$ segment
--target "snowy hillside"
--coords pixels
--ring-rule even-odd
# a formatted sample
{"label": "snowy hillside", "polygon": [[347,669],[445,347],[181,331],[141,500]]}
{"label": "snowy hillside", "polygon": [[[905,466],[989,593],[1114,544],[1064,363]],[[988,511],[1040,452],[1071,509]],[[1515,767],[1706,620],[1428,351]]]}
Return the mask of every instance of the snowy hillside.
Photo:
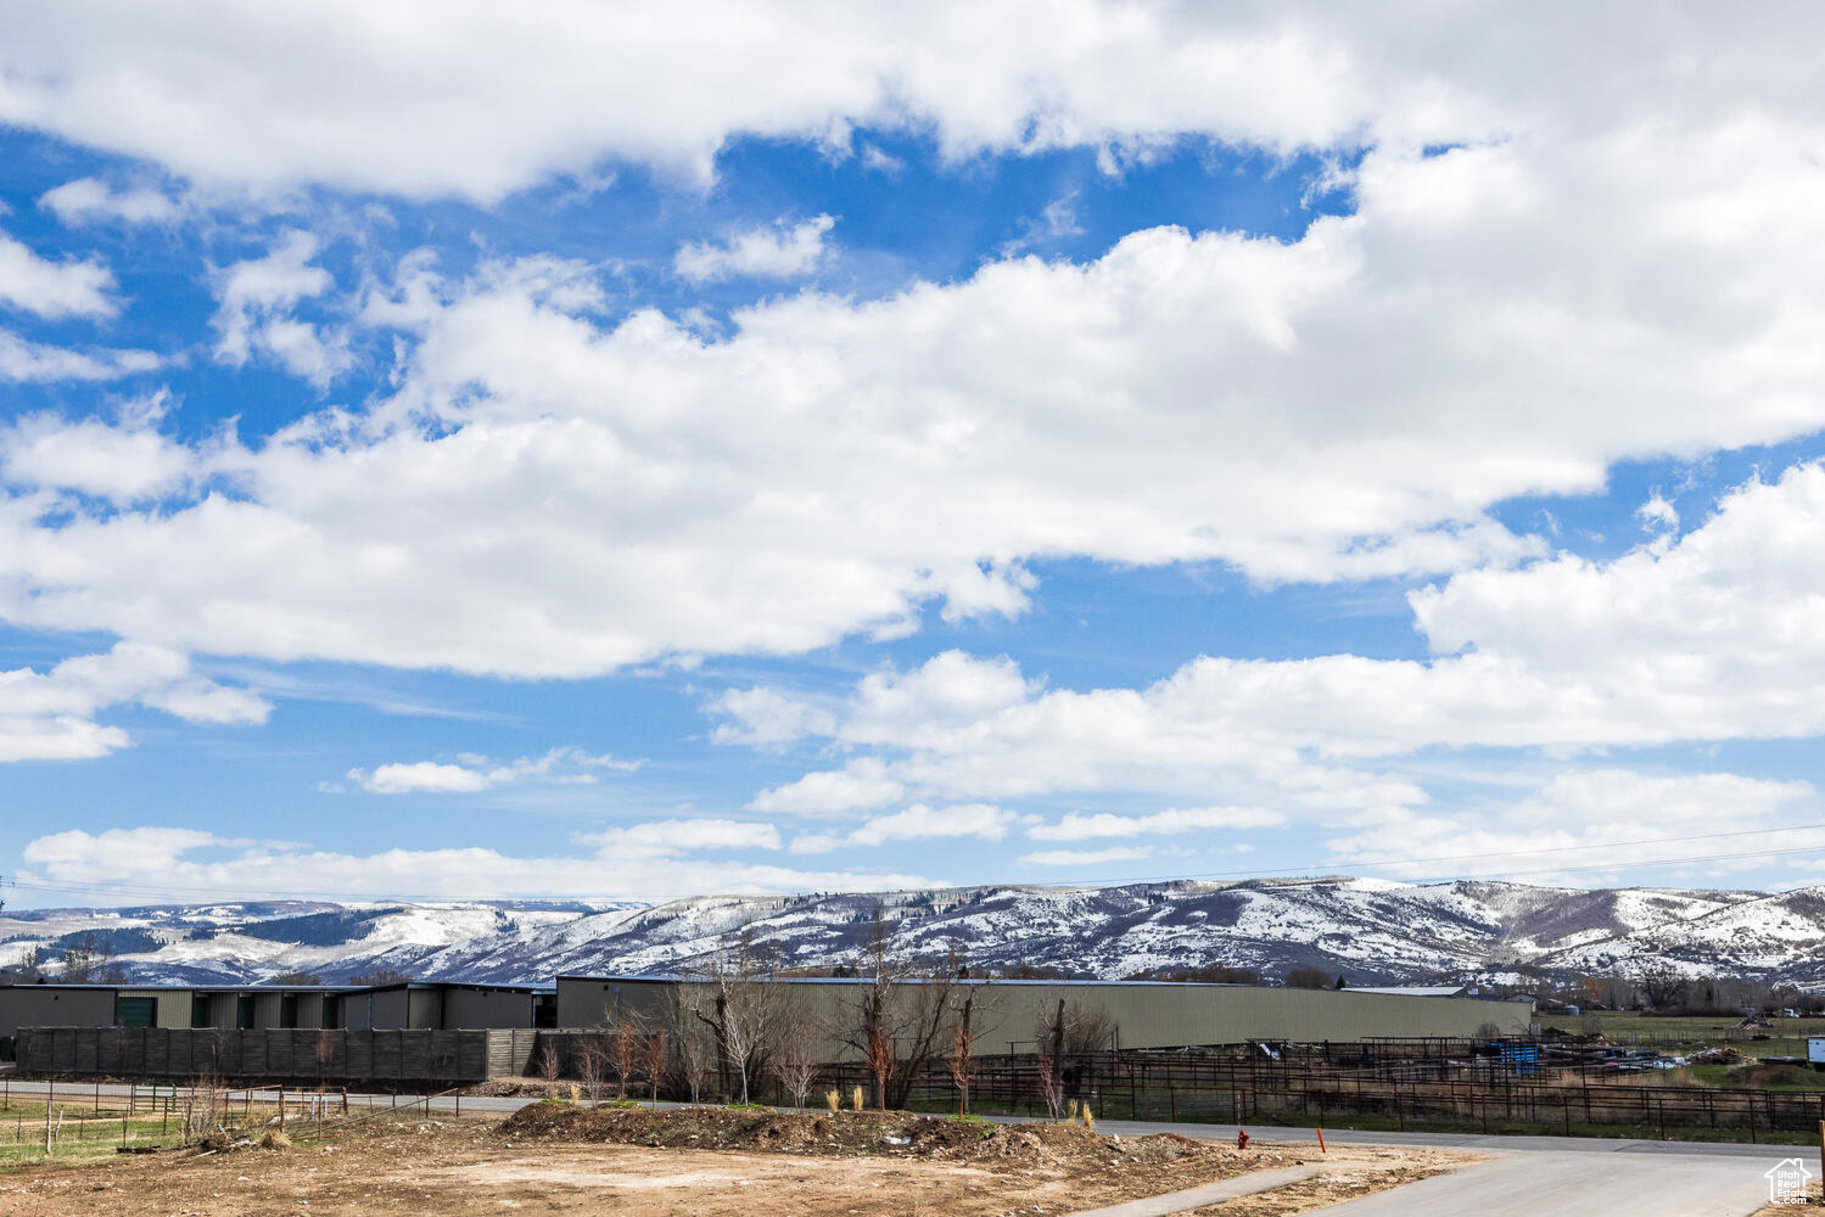
{"label": "snowy hillside", "polygon": [[1006,886],[893,893],[690,899],[660,905],[485,903],[361,905],[262,903],[0,913],[0,964],[36,946],[53,962],[78,935],[95,933],[133,980],[143,982],[245,982],[301,970],[335,981],[386,968],[425,978],[536,982],[561,974],[664,970],[703,957],[741,927],[791,965],[817,966],[856,961],[879,902],[902,948],[937,960],[953,953],[982,968],[1045,963],[1082,976],[1117,977],[1147,969],[1220,963],[1276,976],[1310,964],[1366,984],[1492,976],[1522,964],[1595,973],[1666,961],[1692,973],[1749,974],[1825,987],[1825,892],[1811,889],[1774,895],[1742,891],[1577,890],[1489,882],[1407,885],[1375,880],[1332,879],[1221,884],[1190,882],[1079,889]]}

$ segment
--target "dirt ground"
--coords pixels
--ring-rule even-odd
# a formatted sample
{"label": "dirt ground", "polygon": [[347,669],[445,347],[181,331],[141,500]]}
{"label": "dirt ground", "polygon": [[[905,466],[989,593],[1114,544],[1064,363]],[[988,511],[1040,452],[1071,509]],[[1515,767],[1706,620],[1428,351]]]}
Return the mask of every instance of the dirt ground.
{"label": "dirt ground", "polygon": [[[364,1127],[282,1150],[250,1148],[204,1156],[191,1151],[123,1158],[101,1166],[63,1169],[37,1167],[0,1176],[0,1217],[381,1217],[406,1214],[463,1217],[611,1212],[636,1217],[703,1217],[787,1213],[818,1217],[989,1217],[996,1214],[1057,1215],[1127,1199],[1175,1191],[1254,1170],[1319,1161],[1312,1147],[1257,1144],[1248,1151],[1175,1137],[1108,1138],[1081,1128],[1043,1125],[1006,1129],[895,1117],[771,1117],[773,1113],[601,1113],[602,1119],[543,1111],[515,1122],[475,1119]],[[1307,1208],[1447,1168],[1465,1158],[1448,1153],[1358,1147],[1330,1154],[1331,1192],[1310,1181],[1297,1202]],[[1261,1197],[1204,1210],[1225,1217],[1274,1217],[1296,1211]],[[729,1148],[743,1141],[772,1149]]]}
{"label": "dirt ground", "polygon": [[1758,1211],[1754,1217],[1810,1217],[1817,1212],[1817,1206],[1825,1203],[1825,1190],[1822,1190],[1821,1181],[1813,1181],[1808,1188],[1808,1203],[1804,1205],[1793,1204],[1769,1205]]}

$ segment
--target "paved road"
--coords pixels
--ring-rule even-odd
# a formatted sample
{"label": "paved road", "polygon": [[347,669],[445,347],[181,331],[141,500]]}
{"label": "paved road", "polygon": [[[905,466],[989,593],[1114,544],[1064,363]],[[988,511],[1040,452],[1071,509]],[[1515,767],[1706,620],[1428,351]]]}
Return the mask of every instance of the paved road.
{"label": "paved road", "polygon": [[[1329,1144],[1376,1144],[1459,1149],[1487,1156],[1488,1160],[1448,1174],[1324,1210],[1351,1217],[1560,1217],[1624,1214],[1646,1217],[1747,1217],[1767,1203],[1769,1195],[1764,1172],[1789,1156],[1799,1156],[1816,1175],[1818,1151],[1785,1146],[1582,1138],[1337,1131],[1324,1134]],[[1234,1126],[1133,1124],[1104,1121],[1098,1127],[1127,1136],[1152,1131],[1174,1131],[1183,1135],[1234,1138]],[[1315,1142],[1310,1130],[1263,1128],[1251,1130],[1268,1140]]]}
{"label": "paved road", "polygon": [[[1591,1214],[1638,1214],[1644,1217],[1744,1217],[1765,1204],[1769,1195],[1763,1173],[1784,1158],[1797,1155],[1816,1173],[1817,1153],[1784,1146],[1551,1137],[1517,1137],[1334,1130],[1325,1134],[1328,1143],[1461,1149],[1488,1156],[1488,1160],[1459,1171],[1325,1210],[1354,1217],[1587,1217]],[[1234,1125],[1101,1121],[1098,1129],[1128,1137],[1168,1131],[1199,1139],[1235,1140]],[[459,1104],[464,1113],[511,1113],[536,1099],[465,1096]],[[1267,1141],[1315,1143],[1311,1130],[1261,1127],[1250,1130]],[[412,1102],[415,1096],[350,1094],[351,1107],[380,1108]],[[56,1083],[56,1099],[76,1104],[95,1099],[94,1084]],[[47,1093],[47,1083],[8,1079],[11,1094],[39,1097]],[[455,1113],[458,1100],[450,1095],[430,1099],[431,1111]],[[127,1086],[102,1084],[102,1102],[127,1095]]]}
{"label": "paved road", "polygon": [[1644,1217],[1747,1217],[1767,1203],[1770,1194],[1763,1172],[1781,1159],[1775,1151],[1765,1149],[1762,1159],[1751,1160],[1739,1155],[1548,1152],[1503,1152],[1489,1161],[1326,1210],[1347,1217],[1552,1217],[1562,1214],[1640,1214]]}

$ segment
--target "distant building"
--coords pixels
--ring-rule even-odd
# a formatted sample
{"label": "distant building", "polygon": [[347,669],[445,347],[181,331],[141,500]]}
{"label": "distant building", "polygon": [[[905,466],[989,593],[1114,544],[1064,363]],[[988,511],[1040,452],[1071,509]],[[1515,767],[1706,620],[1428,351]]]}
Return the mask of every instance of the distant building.
{"label": "distant building", "polygon": [[[1415,1037],[1472,1038],[1493,1027],[1498,1036],[1527,1036],[1533,1019],[1533,1004],[1457,997],[1458,990],[1383,993],[1365,989],[1323,990],[1155,981],[970,980],[951,982],[972,996],[979,1053],[1031,1052],[1037,1027],[1061,1002],[1097,1013],[1110,1030],[1112,1049],[1152,1049],[1265,1041],[1315,1043]],[[705,980],[661,976],[597,977],[561,976],[556,979],[558,1025],[565,1028],[598,1027],[627,1015],[653,1020],[667,1018],[681,1000],[703,1005],[709,996]],[[819,1056],[835,1061],[854,1055],[834,1030],[850,1025],[866,981],[834,978],[799,978],[783,980],[805,1020],[827,1032]]]}
{"label": "distant building", "polygon": [[381,986],[307,985],[167,987],[120,985],[25,984],[0,987],[0,1039],[12,1038],[21,1027],[210,1028],[232,1030],[305,1029],[467,1029],[532,1028],[555,1025],[555,994],[550,987],[439,982],[405,982]]}

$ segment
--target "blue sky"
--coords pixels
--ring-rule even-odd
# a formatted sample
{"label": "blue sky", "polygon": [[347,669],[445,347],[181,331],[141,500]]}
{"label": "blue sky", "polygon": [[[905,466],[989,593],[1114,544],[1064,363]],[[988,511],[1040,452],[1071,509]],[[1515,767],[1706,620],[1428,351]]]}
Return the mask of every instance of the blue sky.
{"label": "blue sky", "polygon": [[1724,887],[1812,883],[1825,852],[1817,742],[1825,727],[1824,314],[1825,119],[1810,83],[1816,16],[1745,29],[1696,9],[1663,30],[1484,10],[1201,12],[1165,6],[934,5],[914,29],[883,13],[706,4],[644,19],[565,9],[505,22],[483,5],[157,13],[89,1],[0,17],[0,799],[2,896],[21,905],[267,896],[645,898],[721,892],[1298,873]]}

